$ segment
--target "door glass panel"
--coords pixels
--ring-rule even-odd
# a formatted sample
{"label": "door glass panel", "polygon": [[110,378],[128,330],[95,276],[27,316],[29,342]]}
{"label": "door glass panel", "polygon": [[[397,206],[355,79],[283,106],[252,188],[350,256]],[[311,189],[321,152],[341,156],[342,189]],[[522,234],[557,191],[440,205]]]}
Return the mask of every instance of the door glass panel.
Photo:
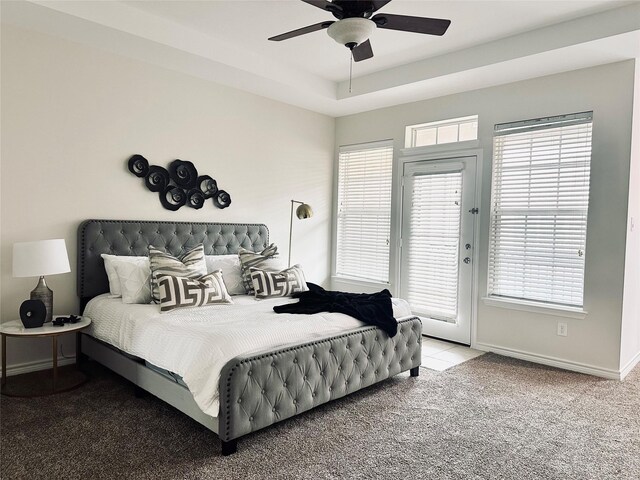
{"label": "door glass panel", "polygon": [[459,259],[462,193],[462,171],[450,172],[434,173],[410,177],[411,207],[409,216],[408,253],[406,265],[407,271],[407,286],[406,297],[414,312],[436,319],[452,322],[456,322],[458,315]]}

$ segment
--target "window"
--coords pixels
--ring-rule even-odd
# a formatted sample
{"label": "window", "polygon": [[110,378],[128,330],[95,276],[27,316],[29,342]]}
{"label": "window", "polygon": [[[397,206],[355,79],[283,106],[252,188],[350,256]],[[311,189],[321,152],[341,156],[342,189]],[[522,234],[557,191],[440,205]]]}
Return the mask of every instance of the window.
{"label": "window", "polygon": [[406,148],[435,145],[449,143],[460,142],[477,139],[478,119],[478,115],[458,118],[415,125],[406,127],[405,144]]}
{"label": "window", "polygon": [[391,202],[393,146],[391,141],[344,147],[340,147],[339,153],[336,270],[337,276],[387,283],[389,279],[389,255]]}
{"label": "window", "polygon": [[592,112],[582,113],[499,125],[495,125],[490,234],[489,270],[489,293],[491,297],[528,300],[572,307],[583,307],[583,292],[592,131]]}

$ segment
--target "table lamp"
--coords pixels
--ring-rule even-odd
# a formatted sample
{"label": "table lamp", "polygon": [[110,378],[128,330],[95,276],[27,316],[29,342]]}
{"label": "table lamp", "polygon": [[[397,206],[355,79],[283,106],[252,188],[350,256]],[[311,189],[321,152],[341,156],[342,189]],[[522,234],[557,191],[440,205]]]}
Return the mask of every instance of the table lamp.
{"label": "table lamp", "polygon": [[46,284],[44,276],[70,272],[70,268],[66,246],[64,239],[53,239],[29,242],[21,242],[13,244],[13,277],[40,277],[37,286],[31,293],[31,300],[40,300],[45,304],[46,310],[45,322],[50,322],[52,318],[53,306],[53,292]]}

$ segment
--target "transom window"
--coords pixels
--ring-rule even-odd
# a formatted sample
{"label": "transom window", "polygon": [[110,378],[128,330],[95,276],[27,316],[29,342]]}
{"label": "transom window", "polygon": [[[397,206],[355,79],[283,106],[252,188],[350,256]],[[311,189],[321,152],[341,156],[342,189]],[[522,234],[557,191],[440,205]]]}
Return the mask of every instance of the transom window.
{"label": "transom window", "polygon": [[573,307],[583,307],[584,276],[592,135],[592,112],[574,114],[495,125],[491,209],[488,293],[491,297],[526,300]]}
{"label": "transom window", "polygon": [[406,127],[405,142],[405,147],[407,148],[442,144],[474,140],[478,139],[478,115],[469,116],[408,126]]}

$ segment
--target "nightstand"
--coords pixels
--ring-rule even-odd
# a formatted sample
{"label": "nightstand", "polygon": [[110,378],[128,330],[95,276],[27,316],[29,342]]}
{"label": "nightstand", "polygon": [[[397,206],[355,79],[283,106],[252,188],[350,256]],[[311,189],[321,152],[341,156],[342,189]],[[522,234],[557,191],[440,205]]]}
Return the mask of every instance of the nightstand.
{"label": "nightstand", "polygon": [[[55,326],[51,323],[47,323],[41,327],[25,329],[20,319],[0,324],[0,331],[2,346],[2,375],[1,390],[2,394],[9,396],[26,397],[47,395],[72,390],[86,382],[87,376],[78,370],[81,354],[80,331],[90,325],[91,320],[81,316],[79,321],[73,324],[68,323],[63,326]],[[47,389],[33,393],[21,393],[7,385],[6,364],[6,340],[7,336],[27,338],[50,337],[52,342],[52,378],[51,389]],[[76,368],[75,377],[59,385],[58,372],[58,336],[76,332]]]}

